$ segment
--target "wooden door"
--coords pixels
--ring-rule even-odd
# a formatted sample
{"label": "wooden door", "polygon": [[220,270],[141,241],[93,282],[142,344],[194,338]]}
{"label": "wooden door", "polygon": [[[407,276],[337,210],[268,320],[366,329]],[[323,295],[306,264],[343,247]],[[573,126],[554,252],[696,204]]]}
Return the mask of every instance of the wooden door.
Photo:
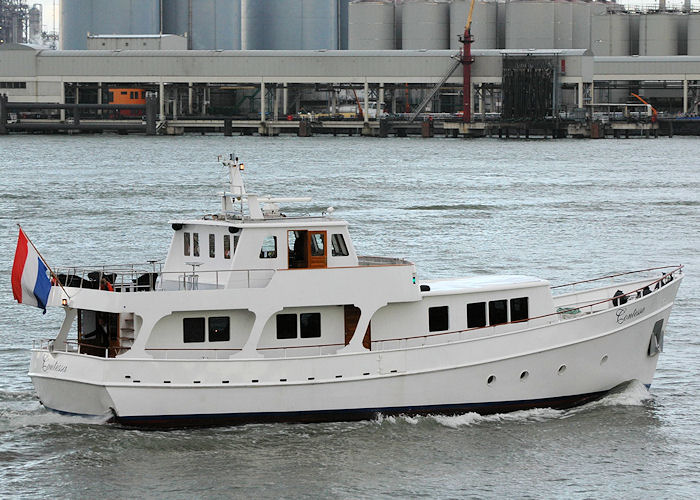
{"label": "wooden door", "polygon": [[[360,318],[361,310],[353,305],[344,305],[344,312],[345,340],[345,345],[348,345],[352,338]],[[371,321],[365,333],[362,344],[366,349],[371,350]]]}
{"label": "wooden door", "polygon": [[309,231],[308,246],[309,255],[308,259],[309,267],[315,269],[327,267],[327,235],[326,231]]}

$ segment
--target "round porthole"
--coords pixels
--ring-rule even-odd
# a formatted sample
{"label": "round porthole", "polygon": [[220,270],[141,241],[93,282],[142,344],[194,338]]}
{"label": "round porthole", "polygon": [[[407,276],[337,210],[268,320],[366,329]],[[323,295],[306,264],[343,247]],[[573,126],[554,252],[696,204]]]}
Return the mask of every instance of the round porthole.
{"label": "round porthole", "polygon": [[529,376],[529,372],[526,370],[520,374],[520,379],[521,381],[525,381]]}
{"label": "round porthole", "polygon": [[487,385],[492,385],[496,380],[496,376],[494,375],[490,375],[487,380]]}
{"label": "round porthole", "polygon": [[559,375],[563,374],[566,370],[567,368],[565,364],[562,364],[558,369],[558,373]]}
{"label": "round porthole", "polygon": [[608,360],[608,356],[606,355],[605,355],[601,358],[600,362],[600,366],[601,365],[605,364]]}

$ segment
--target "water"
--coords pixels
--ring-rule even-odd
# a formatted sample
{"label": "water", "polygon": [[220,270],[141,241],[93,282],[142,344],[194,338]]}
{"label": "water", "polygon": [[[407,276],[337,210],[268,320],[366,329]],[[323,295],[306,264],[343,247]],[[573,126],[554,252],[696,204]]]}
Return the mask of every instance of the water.
{"label": "water", "polygon": [[[0,445],[0,494],[4,497],[207,497],[469,498],[519,497],[698,498],[700,491],[699,360],[700,302],[700,141],[693,139],[570,141],[518,141],[442,139],[288,138],[189,136],[179,138],[10,136],[0,138],[0,256]],[[233,151],[244,160],[249,191],[282,196],[313,196],[310,214],[334,205],[337,215],[350,221],[359,253],[403,257],[416,262],[422,278],[505,272],[532,274],[563,283],[618,271],[684,263],[687,273],[667,329],[665,347],[650,394],[636,382],[596,403],[569,411],[537,410],[485,417],[470,414],[454,417],[385,418],[367,422],[308,425],[263,425],[163,432],[127,430],[112,425],[48,413],[36,402],[27,373],[31,340],[53,336],[61,323],[61,311],[50,310],[44,317],[39,310],[13,304],[9,277],[19,221],[51,265],[112,264],[164,258],[172,231],[166,221],[217,210],[219,202],[213,194],[224,186],[227,174],[214,157]]]}

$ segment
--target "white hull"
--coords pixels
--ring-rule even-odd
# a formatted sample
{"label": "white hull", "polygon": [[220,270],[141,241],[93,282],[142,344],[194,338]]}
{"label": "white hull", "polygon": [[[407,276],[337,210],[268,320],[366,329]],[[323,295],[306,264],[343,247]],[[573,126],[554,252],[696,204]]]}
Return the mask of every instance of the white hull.
{"label": "white hull", "polygon": [[[680,277],[652,294],[623,305],[573,319],[515,331],[507,325],[470,338],[426,346],[311,357],[266,359],[174,360],[117,357],[108,359],[74,353],[34,349],[29,373],[41,401],[49,409],[80,415],[113,415],[118,422],[136,425],[206,425],[225,422],[350,420],[370,417],[378,413],[454,413],[466,411],[489,413],[534,407],[569,407],[601,395],[620,384],[635,379],[650,386],[659,356],[648,354],[654,324],[661,319],[666,326],[680,281]],[[619,310],[638,311],[620,324]]]}

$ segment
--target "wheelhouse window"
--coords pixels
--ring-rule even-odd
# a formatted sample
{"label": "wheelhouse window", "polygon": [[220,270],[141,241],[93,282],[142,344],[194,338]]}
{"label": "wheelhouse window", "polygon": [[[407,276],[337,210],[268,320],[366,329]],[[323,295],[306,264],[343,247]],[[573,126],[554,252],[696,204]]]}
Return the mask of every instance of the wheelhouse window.
{"label": "wheelhouse window", "polygon": [[297,314],[278,314],[276,317],[276,324],[277,330],[276,335],[277,339],[292,339],[297,338]]}
{"label": "wheelhouse window", "polygon": [[215,241],[216,239],[214,234],[209,234],[209,257],[211,258],[215,258]]}
{"label": "wheelhouse window", "polygon": [[332,256],[348,256],[349,253],[342,234],[332,234]]}
{"label": "wheelhouse window", "polygon": [[191,252],[191,236],[189,232],[184,232],[183,236],[185,237],[183,238],[184,244],[184,255],[186,256],[190,256]]}
{"label": "wheelhouse window", "polygon": [[199,234],[197,233],[193,233],[193,256],[197,257],[200,256],[199,238]]}
{"label": "wheelhouse window", "polygon": [[205,317],[197,317],[195,318],[183,318],[183,343],[190,343],[205,342]]}
{"label": "wheelhouse window", "polygon": [[230,259],[231,257],[230,246],[230,235],[226,234],[223,239],[224,255],[224,259]]}
{"label": "wheelhouse window", "polygon": [[321,317],[320,313],[300,313],[300,338],[314,338],[321,337]]}
{"label": "wheelhouse window", "polygon": [[477,303],[471,303],[467,304],[467,328],[477,328],[486,326],[486,302],[479,302]]}
{"label": "wheelhouse window", "polygon": [[312,233],[311,244],[311,256],[325,256],[325,233]]}
{"label": "wheelhouse window", "polygon": [[429,316],[429,332],[439,331],[443,331],[448,330],[449,326],[449,306],[440,306],[438,307],[433,307],[429,308],[428,312]]}
{"label": "wheelhouse window", "polygon": [[259,257],[262,258],[277,258],[277,236],[267,236],[263,241]]}
{"label": "wheelhouse window", "polygon": [[518,321],[528,319],[529,315],[528,306],[528,297],[522,297],[520,298],[515,298],[510,300],[510,321]]}
{"label": "wheelhouse window", "polygon": [[226,317],[209,317],[208,322],[208,338],[209,342],[215,342],[230,341],[230,319],[227,315]]}
{"label": "wheelhouse window", "polygon": [[494,301],[489,301],[489,325],[496,325],[506,323],[508,322],[507,315],[507,300],[498,300]]}

